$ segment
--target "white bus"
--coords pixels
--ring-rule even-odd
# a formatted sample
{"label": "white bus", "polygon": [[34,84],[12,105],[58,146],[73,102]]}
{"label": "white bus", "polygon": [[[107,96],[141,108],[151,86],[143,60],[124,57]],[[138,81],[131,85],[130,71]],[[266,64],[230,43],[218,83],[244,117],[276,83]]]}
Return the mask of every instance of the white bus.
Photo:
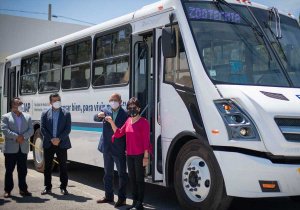
{"label": "white bus", "polygon": [[[4,72],[4,80],[2,112],[9,111],[8,104],[12,97],[19,96],[25,104],[25,111],[33,116],[35,133],[31,140],[37,148],[41,148],[40,125],[41,112],[49,107],[49,94],[55,92],[61,94],[63,106],[70,111],[72,116],[71,147],[68,160],[103,167],[102,155],[96,150],[102,130],[102,124],[93,122],[93,115],[108,105],[107,100],[112,93],[117,92],[122,95],[124,108],[128,99],[133,96],[137,96],[145,110],[143,114],[151,123],[151,140],[154,150],[146,181],[169,187],[174,187],[179,201],[184,209],[226,209],[232,197],[243,197],[248,198],[288,196],[299,201],[300,191],[300,31],[297,20],[290,14],[279,13],[276,8],[271,8],[244,0],[194,0],[165,0],[148,6],[129,14],[32,48],[7,57]],[[43,169],[43,154],[37,149],[33,149],[35,165],[38,170]]]}

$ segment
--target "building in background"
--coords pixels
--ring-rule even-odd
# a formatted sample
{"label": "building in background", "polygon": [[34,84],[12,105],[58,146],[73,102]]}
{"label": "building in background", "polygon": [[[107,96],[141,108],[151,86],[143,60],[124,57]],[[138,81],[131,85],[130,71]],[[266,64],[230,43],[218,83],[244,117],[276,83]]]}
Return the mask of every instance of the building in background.
{"label": "building in background", "polygon": [[35,46],[55,39],[77,31],[87,28],[89,26],[66,23],[43,20],[23,17],[6,15],[0,14],[0,87],[2,86],[3,74],[3,66],[5,62],[5,58],[10,55]]}

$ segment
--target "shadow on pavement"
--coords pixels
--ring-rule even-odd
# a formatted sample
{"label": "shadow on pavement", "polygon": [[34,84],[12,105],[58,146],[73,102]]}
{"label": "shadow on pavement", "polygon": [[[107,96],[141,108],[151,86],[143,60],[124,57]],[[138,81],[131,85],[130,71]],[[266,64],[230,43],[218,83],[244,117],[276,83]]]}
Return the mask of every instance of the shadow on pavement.
{"label": "shadow on pavement", "polygon": [[[84,164],[72,162],[68,163],[68,176],[69,180],[75,181],[88,186],[98,189],[104,189],[103,182],[103,178],[104,170],[101,168]],[[29,160],[28,163],[28,168],[34,170],[35,170],[34,164],[33,160]],[[57,169],[52,172],[52,176],[59,177],[59,169]]]}
{"label": "shadow on pavement", "polygon": [[76,195],[70,193],[69,195],[63,195],[52,193],[50,194],[49,195],[58,200],[66,200],[78,202],[83,203],[89,201],[87,200],[92,200],[92,199],[87,197]]}
{"label": "shadow on pavement", "polygon": [[[103,177],[104,175],[104,169],[102,168],[74,162],[70,162],[68,165],[68,176],[70,180],[104,191]],[[168,208],[168,206],[176,206],[176,209],[180,209],[174,190],[169,188],[164,188],[166,187],[150,184],[145,184],[145,194],[144,205],[145,209],[155,209],[174,210],[174,208]],[[118,184],[118,176],[116,171],[114,177],[114,186],[115,200],[117,200]],[[57,194],[56,198],[59,199],[72,200],[77,198],[74,196],[69,198]],[[131,198],[130,183],[128,183],[127,188],[127,192],[128,198]],[[34,166],[33,161],[28,161],[28,167],[34,170]],[[52,172],[52,176],[59,177],[59,170]],[[163,197],[164,202],[157,205],[157,200],[161,200]],[[82,200],[86,199],[88,198],[80,198],[80,196],[76,199]],[[131,205],[131,201],[127,201],[127,205]],[[99,199],[102,197],[99,192]],[[75,187],[70,185],[67,187]],[[80,202],[86,202],[84,201],[77,201]],[[119,208],[122,209],[127,209],[125,208]]]}
{"label": "shadow on pavement", "polygon": [[12,194],[11,199],[13,200],[17,203],[46,203],[44,202],[49,201],[49,199],[45,199],[38,197],[33,196],[27,197],[21,197],[13,196]]}
{"label": "shadow on pavement", "polygon": [[0,197],[0,206],[4,205],[6,203],[12,202],[9,200],[1,199]]}

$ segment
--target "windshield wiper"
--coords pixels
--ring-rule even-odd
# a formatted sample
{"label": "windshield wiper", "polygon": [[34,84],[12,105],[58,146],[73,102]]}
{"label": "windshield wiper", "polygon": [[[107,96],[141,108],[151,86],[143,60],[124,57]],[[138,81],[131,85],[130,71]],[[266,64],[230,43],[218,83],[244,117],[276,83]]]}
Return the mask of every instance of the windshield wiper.
{"label": "windshield wiper", "polygon": [[[221,3],[223,4],[238,14],[247,25],[253,30],[255,37],[259,44],[260,43],[262,39],[262,42],[265,48],[269,58],[271,61],[273,60],[271,55],[270,50],[268,47],[266,40],[264,38],[264,33],[261,31],[260,31],[258,27],[254,25],[252,21],[251,21],[242,13],[236,9],[229,3],[224,0],[215,0],[218,2],[216,3]],[[217,6],[218,8],[222,10],[223,10],[218,4]],[[256,36],[260,36],[261,37],[261,40],[260,39]]]}
{"label": "windshield wiper", "polygon": [[248,20],[248,18],[243,14],[239,11],[235,9],[232,5],[224,0],[215,0],[219,3],[221,3],[225,5],[238,14],[243,20],[246,24],[250,26],[253,30],[254,31],[260,36],[262,37],[264,36],[263,32],[258,29],[258,27],[253,24],[252,21]]}

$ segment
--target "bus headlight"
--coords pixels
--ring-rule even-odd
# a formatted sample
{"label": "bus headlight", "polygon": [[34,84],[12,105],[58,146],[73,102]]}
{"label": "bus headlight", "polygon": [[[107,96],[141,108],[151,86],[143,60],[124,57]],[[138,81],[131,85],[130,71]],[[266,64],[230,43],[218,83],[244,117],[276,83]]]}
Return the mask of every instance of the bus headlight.
{"label": "bus headlight", "polygon": [[214,101],[217,108],[226,126],[230,140],[245,140],[260,141],[260,138],[258,132],[254,123],[246,112],[246,111],[242,110],[238,105],[231,100],[217,100],[215,101]]}

